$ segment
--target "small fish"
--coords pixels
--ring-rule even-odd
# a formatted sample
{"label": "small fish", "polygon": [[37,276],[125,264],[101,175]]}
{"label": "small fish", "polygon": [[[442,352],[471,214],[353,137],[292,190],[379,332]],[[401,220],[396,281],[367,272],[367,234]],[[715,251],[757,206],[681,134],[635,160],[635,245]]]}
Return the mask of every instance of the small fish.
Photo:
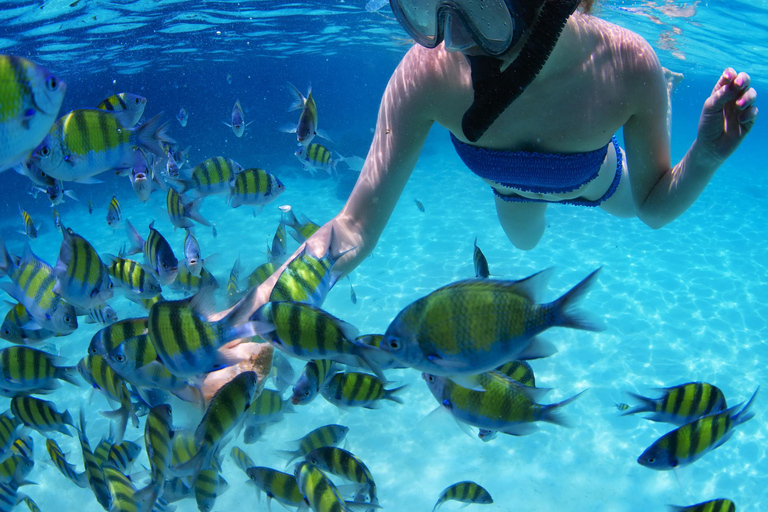
{"label": "small fish", "polygon": [[20,421],[13,416],[9,411],[6,411],[0,414],[0,462],[11,456],[13,454],[12,447],[19,433],[17,433],[17,428],[20,424]]}
{"label": "small fish", "polygon": [[461,386],[449,378],[422,373],[422,377],[439,404],[449,411],[456,420],[488,431],[497,431],[516,436],[529,435],[537,429],[534,422],[543,421],[566,426],[566,422],[558,413],[561,408],[575,400],[581,393],[559,403],[544,405],[535,402],[547,391],[523,386],[499,372],[491,371],[476,376],[480,389],[471,389]]}
{"label": "small fish", "polygon": [[171,373],[182,378],[189,378],[234,364],[237,360],[231,360],[217,350],[231,340],[257,335],[257,324],[247,321],[250,305],[241,303],[220,320],[212,322],[207,319],[214,309],[213,289],[205,288],[190,299],[161,302],[154,305],[149,313],[148,333],[160,359]]}
{"label": "small fish", "polygon": [[246,124],[244,120],[244,113],[240,103],[238,99],[233,107],[231,114],[231,124],[224,122],[222,123],[232,128],[233,131],[237,138],[242,137],[244,132],[245,128],[253,122]]}
{"label": "small fish", "polygon": [[247,169],[237,174],[230,192],[228,200],[232,208],[236,208],[242,205],[253,205],[259,207],[259,213],[267,203],[268,204],[284,192],[285,187],[277,177],[270,173],[262,169],[255,169]]}
{"label": "small fish", "polygon": [[180,174],[180,168],[173,155],[173,151],[169,148],[166,155],[167,159],[166,164],[166,172],[167,176],[174,179],[178,179]]}
{"label": "small fish", "polygon": [[276,271],[278,267],[278,264],[272,262],[268,262],[263,264],[258,267],[248,276],[247,280],[249,288],[257,287],[260,285]]}
{"label": "small fish", "polygon": [[64,97],[66,86],[63,81],[43,67],[24,58],[8,55],[0,55],[0,122],[0,172],[23,162],[34,148],[41,142],[55,122]]}
{"label": "small fish", "polygon": [[350,512],[351,509],[347,506],[339,491],[331,480],[319,469],[315,466],[305,461],[298,464],[294,471],[299,489],[305,497],[305,500],[313,511],[320,512]]}
{"label": "small fish", "polygon": [[538,293],[550,272],[541,272],[520,281],[507,281],[480,279],[463,280],[443,287],[416,301],[401,311],[389,326],[381,343],[380,348],[402,363],[434,375],[452,376],[473,375],[490,370],[510,360],[543,357],[554,353],[554,347],[547,345],[535,336],[551,327],[559,326],[594,331],[600,328],[581,317],[573,308],[575,302],[585,294],[597,276],[598,269],[590,274],[572,289],[554,302],[543,304],[536,303]]}
{"label": "small fish", "polygon": [[338,163],[345,160],[341,155],[334,158],[331,151],[326,147],[318,143],[313,143],[306,146],[303,145],[296,150],[294,154],[302,165],[305,171],[309,171],[313,176],[316,171],[322,171],[332,176],[337,174],[337,167]]}
{"label": "small fish", "polygon": [[146,334],[148,326],[148,318],[133,318],[131,319],[121,320],[98,331],[92,338],[88,348],[88,354],[105,356],[119,345],[126,340],[142,334]]}
{"label": "small fish", "polygon": [[229,485],[223,477],[214,469],[206,469],[199,472],[194,482],[194,494],[197,505],[200,512],[208,512],[212,510],[215,504],[216,498],[227,490]]}
{"label": "small fish", "polygon": [[268,250],[268,258],[270,263],[280,265],[284,262],[287,251],[287,241],[285,227],[284,225],[280,223],[277,228],[272,240],[271,246]]}
{"label": "small fish", "polygon": [[179,272],[175,280],[170,286],[172,289],[182,291],[188,294],[194,294],[205,288],[219,289],[219,284],[215,277],[204,267],[201,268],[199,277],[194,276],[185,265],[179,269]]}
{"label": "small fish", "polygon": [[114,229],[119,226],[122,220],[122,212],[118,201],[116,196],[112,196],[108,209],[106,217],[107,224]]}
{"label": "small fish", "polygon": [[151,480],[149,485],[143,490],[138,491],[138,495],[148,495],[147,501],[155,502],[162,492],[172,455],[172,439],[174,434],[171,405],[161,404],[151,408],[146,420],[144,437],[147,455],[151,469]]}
{"label": "small fish", "polygon": [[267,498],[267,510],[270,510],[270,500],[274,499],[284,506],[297,507],[305,506],[303,493],[300,491],[294,475],[281,472],[270,468],[262,467],[248,467],[246,472],[251,481],[258,489],[266,494]]}
{"label": "small fish", "polygon": [[107,263],[107,270],[113,281],[113,283],[126,292],[129,297],[133,299],[148,299],[157,296],[162,292],[162,288],[157,278],[152,274],[148,272],[137,262],[132,260],[109,254],[105,254],[104,258]]}
{"label": "small fish", "polygon": [[335,368],[336,362],[325,359],[318,360],[312,360],[307,363],[292,389],[291,402],[295,405],[306,405],[312,401],[319,393],[321,388],[332,375]]}
{"label": "small fish", "polygon": [[60,213],[54,208],[53,210],[52,208],[52,213],[53,221],[55,228],[60,229],[62,223]]}
{"label": "small fish", "polygon": [[232,82],[232,75],[228,73],[226,76],[226,77],[227,82],[230,86]]}
{"label": "small fish", "polygon": [[255,425],[250,425],[245,427],[243,431],[243,442],[246,444],[252,444],[258,441],[264,434],[269,424],[259,424]]}
{"label": "small fish", "polygon": [[188,113],[185,109],[184,107],[181,107],[176,117],[176,118],[182,127],[186,127],[189,117]]}
{"label": "small fish", "polygon": [[136,165],[142,157],[139,149],[161,156],[165,154],[161,144],[171,144],[176,142],[166,134],[167,124],[162,122],[159,115],[137,128],[130,128],[131,113],[127,111],[111,112],[95,109],[79,109],[72,111],[56,121],[46,137],[32,153],[32,158],[38,167],[51,177],[64,181],[92,182],[92,177],[103,172],[114,169],[129,169]]}
{"label": "small fish", "polygon": [[421,212],[425,212],[425,210],[424,206],[419,200],[415,199],[414,200],[414,201],[418,210]]}
{"label": "small fish", "polygon": [[33,393],[39,394],[50,393],[60,387],[59,380],[63,380],[76,386],[80,385],[74,367],[58,366],[56,357],[46,352],[21,345],[15,345],[0,349],[0,386],[4,395],[10,396]]}
{"label": "small fish", "polygon": [[27,328],[38,326],[58,334],[69,334],[78,328],[75,308],[54,291],[57,281],[50,266],[35,256],[27,243],[24,254],[20,259],[11,256],[1,239],[0,240],[0,271],[5,273],[12,282],[0,282],[0,288],[6,292],[18,302],[23,305],[33,320]]}
{"label": "small fish", "polygon": [[93,247],[86,239],[76,233],[70,228],[62,228],[63,239],[60,249],[58,260],[51,273],[57,280],[52,292],[59,294],[70,304],[87,309],[94,308],[102,304],[113,296],[113,285],[106,267]]}
{"label": "small fish", "polygon": [[85,472],[79,473],[76,470],[74,465],[67,462],[65,455],[55,440],[48,438],[46,441],[46,449],[55,467],[68,479],[81,488],[85,488],[89,486],[86,477]]}
{"label": "small fish", "polygon": [[303,437],[295,441],[296,449],[288,451],[288,450],[278,451],[284,456],[289,458],[289,463],[298,458],[303,458],[314,450],[326,446],[337,446],[343,441],[349,431],[348,427],[336,424],[328,424],[313,430]]}
{"label": "small fish", "polygon": [[138,95],[130,93],[120,93],[108,97],[97,106],[98,109],[110,111],[129,111],[132,115],[127,120],[127,126],[131,127],[137,125],[144,112],[146,105],[147,99]]}
{"label": "small fish", "polygon": [[286,412],[294,412],[292,404],[287,400],[283,400],[280,392],[269,389],[264,389],[251,403],[245,416],[244,421],[245,425],[258,425],[270,423],[274,423],[281,420]]}
{"label": "small fish", "polygon": [[476,278],[488,278],[490,275],[488,263],[484,255],[480,249],[477,245],[477,236],[474,242],[474,246],[473,261],[475,270]]}
{"label": "small fish", "polygon": [[492,504],[493,500],[488,491],[478,484],[471,481],[463,481],[451,485],[442,491],[433,509],[433,512],[444,503],[449,500],[453,500],[468,504]]}
{"label": "small fish", "polygon": [[631,407],[629,404],[623,403],[615,403],[614,405],[618,410],[623,412],[627,410]]}
{"label": "small fish", "polygon": [[87,314],[86,323],[93,324],[109,325],[119,320],[117,314],[113,308],[107,304],[100,304],[99,306],[89,309]]}
{"label": "small fish", "polygon": [[136,490],[129,478],[121,472],[111,463],[107,463],[102,466],[104,478],[111,498],[109,509],[110,512],[136,512],[138,508],[136,497]]}
{"label": "small fish", "polygon": [[350,299],[353,304],[357,304],[357,296],[355,292],[352,284],[350,280]]}
{"label": "small fish", "polygon": [[88,213],[91,214],[93,213],[93,210],[94,208],[92,200],[89,199],[87,207],[88,209]]}
{"label": "small fish", "polygon": [[217,238],[218,234],[217,230],[216,225],[214,222],[212,225],[212,236],[214,239]]}
{"label": "small fish", "polygon": [[226,293],[231,302],[238,300],[240,293],[239,283],[240,265],[240,259],[238,258],[235,262],[231,270],[228,281],[226,289]]}
{"label": "small fish", "polygon": [[0,464],[0,483],[8,485],[20,486],[32,483],[25,479],[32,470],[34,466],[34,460],[17,454],[13,454]]}
{"label": "small fish", "polygon": [[524,386],[531,387],[535,387],[535,377],[532,368],[526,361],[515,360],[504,364],[494,370],[497,371],[516,381]]}
{"label": "small fish", "polygon": [[248,468],[256,466],[249,455],[240,448],[236,446],[233,446],[230,452],[230,455],[234,461],[237,466],[245,472],[246,472]]}
{"label": "small fish", "polygon": [[132,465],[141,453],[141,446],[133,442],[127,441],[113,444],[110,448],[109,453],[107,458],[107,462],[114,464],[117,469],[123,472],[129,471]]}
{"label": "small fish", "polygon": [[660,398],[653,399],[632,393],[628,393],[633,397],[642,403],[641,404],[625,411],[622,415],[626,415],[647,412],[654,413],[644,418],[654,421],[671,423],[680,426],[684,425],[703,416],[721,412],[728,408],[722,390],[710,384],[701,382],[693,382],[658,390],[664,393]]}
{"label": "small fish", "polygon": [[191,170],[189,179],[185,181],[177,181],[176,184],[179,193],[184,193],[193,198],[204,197],[217,194],[229,192],[235,182],[237,175],[245,170],[242,166],[233,160],[219,156],[207,159],[196,166]]}
{"label": "small fish", "polygon": [[31,239],[35,239],[37,238],[39,226],[35,226],[34,222],[28,213],[23,209],[19,205],[19,210],[21,214],[23,222],[24,230],[19,233],[24,234]]}
{"label": "small fish", "polygon": [[58,205],[64,202],[64,195],[78,201],[76,194],[71,190],[64,190],[64,185],[62,180],[54,180],[53,184],[49,185],[44,188],[39,188],[39,190],[47,195],[51,204],[51,206]]}
{"label": "small fish", "polygon": [[321,227],[301,214],[301,221],[296,217],[292,210],[289,209],[283,212],[280,222],[292,229],[291,235],[299,244],[303,243]]}
{"label": "small fish", "polygon": [[205,262],[202,258],[199,244],[191,230],[187,227],[183,244],[184,248],[185,265],[191,275],[199,278]]}
{"label": "small fish", "polygon": [[185,202],[183,197],[170,186],[167,193],[166,204],[168,216],[171,222],[175,227],[184,229],[194,227],[192,220],[206,226],[211,226],[210,222],[201,215],[199,209],[202,204],[203,198]]}
{"label": "small fish", "polygon": [[15,454],[19,455],[25,458],[32,459],[34,456],[34,443],[33,439],[30,435],[22,433],[13,443],[11,447],[11,452]]}
{"label": "small fish", "polygon": [[72,436],[66,425],[74,426],[71,416],[67,410],[62,413],[58,412],[54,403],[29,396],[17,396],[11,399],[10,407],[15,417],[26,426],[38,431],[43,435],[47,432],[57,431],[69,436]]}
{"label": "small fish", "polygon": [[281,393],[294,382],[295,374],[293,367],[287,357],[283,355],[279,351],[273,353],[272,369],[270,374],[277,389]]}
{"label": "small fish", "polygon": [[302,94],[296,87],[289,83],[290,90],[294,97],[294,101],[288,111],[298,110],[301,109],[300,117],[297,126],[291,129],[291,132],[295,131],[298,143],[304,146],[310,145],[315,135],[320,135],[321,137],[328,138],[318,132],[318,116],[316,103],[313,97],[311,87],[306,98]]}
{"label": "small fish", "polygon": [[369,502],[375,506],[378,502],[376,495],[376,485],[370,471],[364,463],[357,457],[349,451],[336,447],[330,446],[326,446],[315,449],[305,456],[306,461],[324,471],[343,478],[362,486],[361,492],[367,493],[369,497]]}
{"label": "small fish", "polygon": [[22,498],[23,495],[19,495],[18,490],[18,485],[13,483],[9,484],[3,483],[0,482],[0,512],[10,512]]}
{"label": "small fish", "polygon": [[669,470],[689,465],[723,444],[733,435],[736,427],[755,416],[749,410],[760,388],[758,388],[747,403],[742,407],[743,402],[722,412],[708,415],[681,426],[661,437],[642,453],[638,459],[640,465],[656,470]]}
{"label": "small fish", "polygon": [[674,506],[670,505],[669,508],[670,512],[736,512],[736,508],[734,503],[728,499],[721,498],[700,503],[695,505],[687,506]]}
{"label": "small fish", "polygon": [[153,186],[152,184],[154,179],[152,171],[147,166],[145,162],[139,162],[138,164],[132,167],[129,176],[132,187],[140,202],[146,202],[149,198],[153,190]]}
{"label": "small fish", "polygon": [[394,395],[406,386],[402,386],[392,389],[385,389],[383,381],[376,376],[364,373],[350,371],[345,373],[337,373],[328,379],[321,388],[321,394],[329,402],[342,408],[353,407],[361,407],[371,409],[378,408],[381,400],[389,400],[399,404],[403,403],[402,399]]}
{"label": "small fish", "polygon": [[97,459],[90,447],[86,432],[86,423],[83,409],[80,409],[78,435],[80,442],[83,462],[85,469],[86,479],[98,502],[105,510],[110,510],[110,512],[116,512],[109,507],[112,500],[110,494],[110,489],[107,484],[102,466],[102,461]]}
{"label": "small fish", "polygon": [[146,240],[143,239],[129,221],[126,220],[126,228],[131,247],[127,253],[129,255],[143,252],[145,258],[145,262],[149,267],[157,278],[161,285],[166,285],[172,283],[175,279],[179,270],[178,262],[169,243],[154,227],[154,220],[150,223],[149,228],[150,232]]}

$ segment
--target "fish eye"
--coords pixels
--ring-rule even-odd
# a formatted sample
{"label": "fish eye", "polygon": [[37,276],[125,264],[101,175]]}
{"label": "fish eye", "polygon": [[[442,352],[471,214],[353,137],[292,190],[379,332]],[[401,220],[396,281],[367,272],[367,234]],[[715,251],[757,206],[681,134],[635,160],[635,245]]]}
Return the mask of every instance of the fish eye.
{"label": "fish eye", "polygon": [[58,79],[54,76],[49,76],[46,82],[46,86],[50,91],[54,91],[58,89],[59,87],[59,83]]}
{"label": "fish eye", "polygon": [[428,375],[427,377],[427,381],[431,383],[435,381],[435,377],[432,375]]}
{"label": "fish eye", "polygon": [[162,263],[162,267],[164,270],[168,268],[167,265],[168,264]]}
{"label": "fish eye", "polygon": [[395,338],[394,337],[387,340],[387,344],[391,350],[398,350],[401,346],[399,342],[400,341]]}
{"label": "fish eye", "polygon": [[3,334],[7,336],[11,335],[10,334],[10,329],[6,328],[4,329],[3,330]]}
{"label": "fish eye", "polygon": [[71,320],[71,319],[69,315],[65,315],[63,319],[65,323],[69,323]]}
{"label": "fish eye", "polygon": [[124,362],[125,358],[122,354],[117,354],[115,358],[117,362]]}
{"label": "fish eye", "polygon": [[49,156],[50,152],[50,148],[48,146],[44,146],[40,148],[40,154],[44,157],[45,157]]}
{"label": "fish eye", "polygon": [[139,98],[135,98],[134,101],[136,105],[137,103],[137,105],[141,103],[141,100]]}
{"label": "fish eye", "polygon": [[647,460],[647,461],[650,465],[651,464],[655,463],[656,459],[652,457]]}
{"label": "fish eye", "polygon": [[108,285],[108,287],[110,290],[113,289],[114,284],[110,281]]}
{"label": "fish eye", "polygon": [[672,468],[674,468],[678,466],[678,462],[675,460],[671,461],[671,464],[670,464]]}

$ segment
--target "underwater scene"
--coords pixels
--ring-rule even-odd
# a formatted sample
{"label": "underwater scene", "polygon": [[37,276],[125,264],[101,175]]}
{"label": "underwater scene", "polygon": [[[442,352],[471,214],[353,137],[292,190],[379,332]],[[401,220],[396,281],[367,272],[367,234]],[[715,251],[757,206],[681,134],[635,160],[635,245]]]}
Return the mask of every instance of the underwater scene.
{"label": "underwater scene", "polygon": [[[346,276],[333,267],[353,247],[331,241],[326,252],[299,251],[304,241],[343,209],[369,153],[383,91],[412,42],[384,0],[250,1],[129,0],[0,0],[0,399],[0,511],[367,511],[516,511],[768,511],[768,220],[767,131],[761,119],[684,215],[660,229],[590,207],[550,204],[543,238],[532,251],[515,249],[499,223],[491,189],[464,165],[446,129],[435,124],[374,251]],[[652,45],[664,67],[685,76],[671,94],[671,159],[678,163],[695,139],[702,104],[725,67],[748,72],[759,95],[768,78],[768,2],[630,1],[596,1],[591,14],[638,33]],[[257,287],[272,276],[278,283],[265,299]]]}

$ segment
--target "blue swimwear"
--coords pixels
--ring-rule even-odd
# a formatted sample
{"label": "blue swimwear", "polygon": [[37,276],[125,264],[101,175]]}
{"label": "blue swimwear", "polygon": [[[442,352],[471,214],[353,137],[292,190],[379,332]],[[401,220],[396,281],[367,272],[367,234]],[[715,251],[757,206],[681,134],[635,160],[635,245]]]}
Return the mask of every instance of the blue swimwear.
{"label": "blue swimwear", "polygon": [[[608,145],[594,151],[571,154],[552,154],[524,151],[505,151],[482,148],[462,142],[451,133],[451,138],[458,155],[471,171],[482,178],[498,183],[503,186],[536,193],[561,193],[573,191],[588,183],[597,177],[607,154]],[[622,174],[622,153],[615,135],[611,140],[616,151],[617,161],[615,176],[610,187],[602,197],[594,201],[577,199],[556,201],[528,198],[517,195],[504,195],[493,189],[495,194],[506,202],[551,202],[581,206],[597,206],[612,196],[618,187]]]}

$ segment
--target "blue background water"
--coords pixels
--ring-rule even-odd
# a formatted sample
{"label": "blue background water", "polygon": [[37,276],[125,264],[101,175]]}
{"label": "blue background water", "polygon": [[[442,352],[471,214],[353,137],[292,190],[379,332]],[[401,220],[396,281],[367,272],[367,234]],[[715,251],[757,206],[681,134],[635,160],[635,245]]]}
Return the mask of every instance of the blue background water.
{"label": "blue background water", "polygon": [[[496,277],[517,279],[553,265],[557,269],[544,299],[553,300],[600,265],[604,271],[581,307],[604,320],[607,330],[597,334],[556,329],[545,336],[560,349],[556,355],[533,364],[539,386],[554,388],[545,401],[555,402],[588,388],[588,392],[564,410],[573,428],[544,424],[540,432],[521,438],[501,436],[487,444],[464,434],[448,416],[426,416],[437,405],[416,371],[393,372],[394,381],[407,384],[403,405],[387,404],[379,410],[342,412],[320,399],[268,430],[264,440],[245,448],[258,465],[282,468],[284,463],[274,452],[315,427],[332,421],[349,425],[348,447],[367,464],[376,479],[383,509],[430,510],[441,490],[453,482],[471,478],[487,488],[496,502],[482,510],[574,510],[635,511],[664,510],[665,504],[691,504],[717,497],[730,497],[744,512],[767,509],[765,394],[757,398],[755,419],[742,426],[728,443],[677,474],[652,472],[636,464],[637,455],[671,427],[633,417],[619,418],[613,403],[628,401],[624,391],[651,394],[651,389],[700,379],[720,386],[731,405],[747,399],[757,386],[767,385],[768,258],[764,126],[760,119],[751,135],[718,172],[695,205],[677,221],[655,232],[638,221],[612,218],[598,210],[560,206],[548,208],[546,236],[534,251],[523,253],[510,246],[496,219],[490,190],[460,164],[443,129],[434,128],[415,171],[372,257],[350,275],[359,302],[352,304],[346,279],[331,292],[323,308],[367,332],[382,332],[397,312],[410,302],[449,282],[472,276],[472,241],[476,235]],[[77,14],[62,15],[67,3],[45,3],[61,10],[45,20],[36,19],[30,2],[1,2],[4,15],[19,8],[25,21],[0,27],[0,50],[43,61],[69,83],[63,110],[94,105],[113,92],[131,91],[148,97],[147,115],[164,111],[172,123],[171,136],[192,148],[192,163],[217,154],[231,157],[247,167],[260,166],[278,175],[288,190],[254,220],[248,208],[231,210],[220,196],[207,199],[202,212],[218,226],[215,240],[206,228],[196,230],[204,254],[219,253],[212,272],[224,282],[234,259],[241,256],[244,275],[264,260],[262,252],[280,217],[275,204],[288,204],[320,224],[333,216],[343,204],[353,179],[343,173],[341,182],[303,172],[293,154],[296,139],[278,129],[295,120],[285,82],[314,90],[322,127],[333,136],[333,148],[345,155],[366,155],[381,94],[405,47],[392,38],[405,37],[390,18],[365,12],[360,4],[205,3],[90,3],[76,6]],[[729,65],[751,72],[758,92],[766,82],[765,62],[757,56],[765,50],[765,5],[714,2],[705,6],[672,1],[661,4],[607,3],[599,14],[642,33],[657,49],[663,65],[687,74],[673,98],[672,161],[681,159],[694,138],[700,108],[722,68]],[[103,185],[73,187],[81,199],[58,206],[65,223],[93,242],[100,252],[116,252],[125,240],[123,230],[111,231],[104,219],[110,197],[117,193],[125,216],[144,233],[152,218],[180,255],[183,232],[173,230],[164,211],[164,194],[155,194],[147,205],[138,204],[127,179],[104,175]],[[0,196],[0,234],[14,253],[24,245],[17,202],[45,227],[32,247],[44,260],[55,262],[61,237],[53,228],[46,198],[26,195],[26,180],[6,171]],[[45,510],[100,510],[91,493],[67,482],[47,460],[42,439],[36,434],[36,467],[29,478],[41,485],[23,488]],[[174,28],[190,19],[238,9],[284,10],[263,22],[265,36],[246,36],[246,23],[212,22],[198,32],[175,34]],[[231,486],[213,510],[252,509],[253,489],[243,484],[245,476],[227,459],[223,473]],[[82,356],[95,327],[87,326],[55,343],[72,365]],[[98,9],[133,14],[103,24],[55,32],[53,25],[90,19]],[[239,140],[223,123],[238,97],[251,124]],[[87,405],[90,437],[96,441],[106,430],[106,421],[95,413],[108,405],[97,395]],[[91,393],[65,385],[52,399],[74,412]],[[112,302],[121,318],[142,315],[141,310],[121,298]],[[57,439],[79,465],[79,446],[58,434]],[[172,118],[182,105],[190,112],[189,125],[182,129]],[[45,45],[65,45],[80,40],[91,43],[84,48],[41,50]],[[699,10],[688,19],[670,15],[693,5]],[[102,28],[144,23],[127,34]],[[191,53],[164,53],[170,47],[193,49]],[[195,510],[194,501],[184,501],[178,510]],[[91,216],[85,208],[89,198],[97,208]],[[415,208],[414,198],[425,204],[424,213]],[[129,428],[127,440],[144,432]]]}

